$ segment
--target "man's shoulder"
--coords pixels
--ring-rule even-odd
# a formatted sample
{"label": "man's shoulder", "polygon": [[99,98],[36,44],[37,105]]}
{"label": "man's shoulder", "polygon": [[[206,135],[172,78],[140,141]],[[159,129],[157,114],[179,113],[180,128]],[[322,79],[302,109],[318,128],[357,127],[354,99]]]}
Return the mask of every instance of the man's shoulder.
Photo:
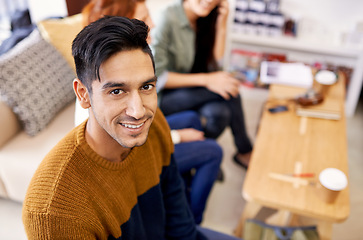
{"label": "man's shoulder", "polygon": [[164,115],[160,109],[159,107],[158,107],[155,113],[154,119],[153,121],[153,125],[161,126],[165,125],[168,126],[168,124]]}
{"label": "man's shoulder", "polygon": [[64,171],[70,170],[67,166],[74,155],[77,148],[77,141],[76,137],[79,130],[80,126],[75,128],[70,132],[61,140],[53,148],[44,158],[41,162],[33,176],[31,181],[29,185],[25,201],[28,199],[37,198],[41,197],[44,201],[43,200],[43,204],[47,205],[52,198],[51,196],[59,185],[59,179],[64,175]]}
{"label": "man's shoulder", "polygon": [[74,128],[57,143],[52,149],[45,157],[42,162],[55,161],[59,159],[63,160],[66,159],[74,154],[75,149],[81,145],[82,139],[83,137],[84,139],[84,134],[82,134],[84,131],[85,126],[85,122]]}
{"label": "man's shoulder", "polygon": [[159,140],[167,141],[171,140],[170,132],[170,128],[167,122],[165,117],[159,108],[157,108],[157,110],[155,114],[153,122],[150,129],[149,136],[150,137],[152,138],[156,136],[160,138],[160,137],[162,138]]}

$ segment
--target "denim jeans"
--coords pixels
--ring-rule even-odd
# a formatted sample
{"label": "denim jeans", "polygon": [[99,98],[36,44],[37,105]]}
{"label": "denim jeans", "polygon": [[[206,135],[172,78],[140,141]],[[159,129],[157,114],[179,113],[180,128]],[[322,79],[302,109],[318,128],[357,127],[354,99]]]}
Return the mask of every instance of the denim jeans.
{"label": "denim jeans", "polygon": [[235,144],[239,153],[247,153],[252,150],[252,146],[246,131],[243,110],[240,96],[226,100],[217,94],[214,93],[205,88],[199,87],[194,88],[184,88],[163,90],[160,102],[160,108],[166,116],[179,112],[187,110],[193,110],[198,112],[202,117],[206,119],[206,124],[203,126],[206,137],[208,137],[216,139],[228,125],[231,129],[233,134]]}
{"label": "denim jeans", "polygon": [[[210,192],[217,177],[222,159],[223,153],[221,148],[215,140],[207,139],[206,140],[181,143],[175,145],[175,149],[174,156],[179,170],[184,180],[187,198],[194,217],[197,224],[201,223],[207,200]],[[171,129],[194,128],[201,131],[201,125],[198,114],[192,111],[186,111],[175,114],[169,115],[167,120]],[[190,173],[192,169],[196,170],[193,176]]]}

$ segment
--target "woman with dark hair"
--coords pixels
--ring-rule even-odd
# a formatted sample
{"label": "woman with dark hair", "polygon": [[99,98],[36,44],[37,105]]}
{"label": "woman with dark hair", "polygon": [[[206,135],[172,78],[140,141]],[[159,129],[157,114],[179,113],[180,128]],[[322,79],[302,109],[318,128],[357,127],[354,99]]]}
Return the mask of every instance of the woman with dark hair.
{"label": "woman with dark hair", "polygon": [[234,141],[238,151],[234,157],[234,161],[241,166],[248,167],[252,146],[245,128],[244,117],[239,90],[239,81],[226,72],[218,70],[218,61],[222,60],[224,53],[225,38],[228,13],[228,0],[176,0],[164,10],[160,16],[152,35],[152,48],[155,59],[156,71],[158,78],[158,87],[160,94],[160,108],[166,116],[170,114],[187,110],[193,110],[198,112],[203,123],[203,127],[206,137],[217,138],[227,126],[230,126],[234,137]]}

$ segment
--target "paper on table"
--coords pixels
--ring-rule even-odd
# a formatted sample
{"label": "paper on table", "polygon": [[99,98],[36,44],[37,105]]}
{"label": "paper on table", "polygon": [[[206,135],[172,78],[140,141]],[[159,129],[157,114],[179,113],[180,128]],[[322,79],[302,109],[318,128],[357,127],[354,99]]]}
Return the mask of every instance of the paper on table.
{"label": "paper on table", "polygon": [[260,75],[261,83],[272,84],[280,84],[293,86],[306,88],[310,88],[313,83],[313,77],[311,68],[301,63],[289,63],[271,62],[265,61],[261,63]]}

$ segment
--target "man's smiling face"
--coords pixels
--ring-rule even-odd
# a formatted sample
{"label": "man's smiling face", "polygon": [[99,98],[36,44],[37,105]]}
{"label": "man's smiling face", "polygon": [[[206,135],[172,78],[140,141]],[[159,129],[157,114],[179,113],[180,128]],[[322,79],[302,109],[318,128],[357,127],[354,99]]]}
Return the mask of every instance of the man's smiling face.
{"label": "man's smiling face", "polygon": [[119,143],[123,148],[130,148],[143,145],[146,141],[149,129],[153,120],[157,107],[156,79],[151,59],[149,55],[138,48],[137,50],[123,51],[116,54],[104,62],[100,68],[100,81],[93,81],[92,86],[90,116],[98,126],[97,126],[104,137],[113,139]]}

